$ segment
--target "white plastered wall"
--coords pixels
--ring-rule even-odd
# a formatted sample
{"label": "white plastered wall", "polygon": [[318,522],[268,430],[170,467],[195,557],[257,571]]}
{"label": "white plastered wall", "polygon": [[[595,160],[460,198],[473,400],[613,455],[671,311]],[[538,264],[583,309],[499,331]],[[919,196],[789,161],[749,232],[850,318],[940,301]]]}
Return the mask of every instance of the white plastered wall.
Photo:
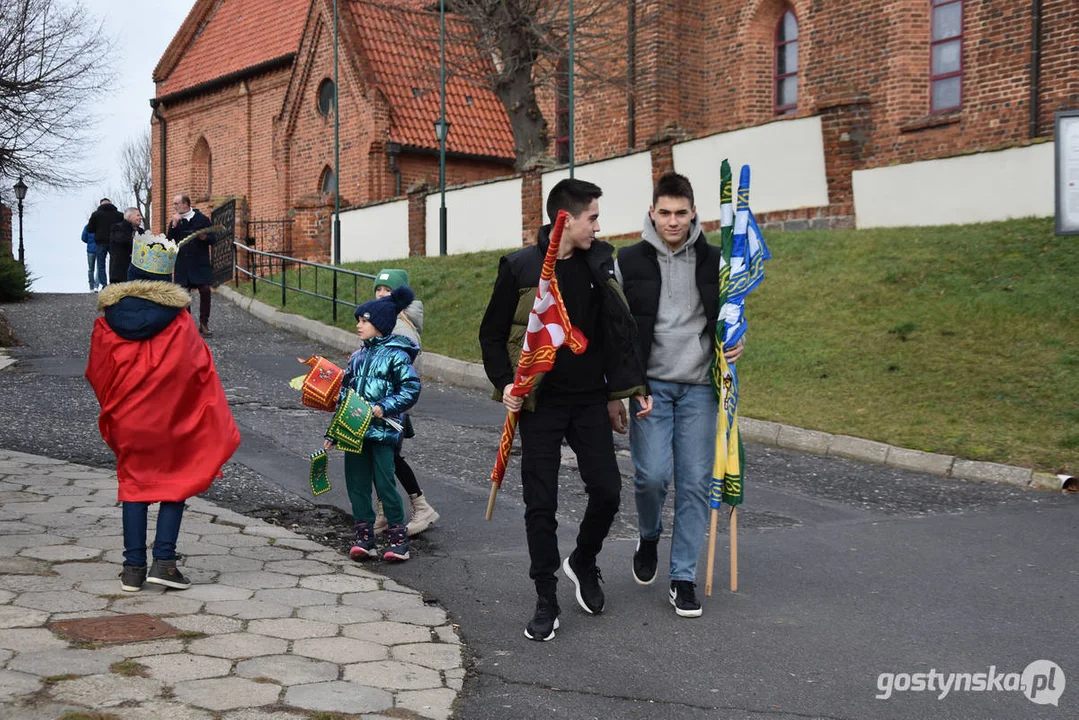
{"label": "white plastered wall", "polygon": [[985,222],[1032,216],[1052,216],[1054,212],[1054,143],[1049,142],[1026,147],[856,171],[852,175],[857,228],[943,225]]}
{"label": "white plastered wall", "polygon": [[[609,236],[640,232],[642,220],[651,202],[652,185],[650,152],[641,152],[627,156],[575,166],[574,178],[594,183],[602,189],[603,195],[600,201],[600,236]],[[567,168],[545,173],[542,177],[542,188],[544,207],[544,223],[552,222],[546,215],[546,198],[556,183],[570,176]]]}
{"label": "white plastered wall", "polygon": [[341,222],[341,262],[385,260],[409,256],[408,227],[408,200],[398,200],[390,202],[342,212],[340,216]]}
{"label": "white plastered wall", "polygon": [[734,188],[736,192],[741,165],[750,165],[750,206],[755,214],[772,211],[829,205],[822,130],[819,116],[798,119],[777,121],[765,125],[723,133],[678,144],[672,148],[675,171],[688,177],[693,185],[697,210],[702,221],[720,220],[720,166],[723,159],[730,160]]}
{"label": "white plastered wall", "polygon": [[[522,181],[520,177],[453,190],[446,191],[447,223],[447,254],[457,254],[492,249],[519,247],[521,243],[522,213]],[[441,199],[438,192],[426,196],[426,249],[429,256],[438,255],[440,251],[439,214]]]}

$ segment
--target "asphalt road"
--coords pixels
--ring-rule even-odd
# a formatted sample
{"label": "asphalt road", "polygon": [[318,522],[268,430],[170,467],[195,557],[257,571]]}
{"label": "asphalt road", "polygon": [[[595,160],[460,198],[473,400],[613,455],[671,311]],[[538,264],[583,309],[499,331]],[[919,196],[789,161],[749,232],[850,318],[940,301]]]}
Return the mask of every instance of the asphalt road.
{"label": "asphalt road", "polygon": [[[666,599],[666,540],[661,545],[660,579],[652,587],[635,586],[629,570],[635,534],[631,477],[626,456],[622,512],[598,561],[605,578],[607,612],[592,618],[575,607],[570,583],[561,584],[562,626],[552,643],[531,643],[522,634],[532,606],[516,463],[512,464],[492,522],[483,521],[490,467],[504,413],[481,393],[428,385],[414,414],[418,436],[405,447],[423,488],[443,519],[414,543],[411,562],[376,568],[438,600],[458,623],[473,660],[456,715],[469,720],[516,718],[979,718],[1079,718],[1079,645],[1076,641],[1079,589],[1077,497],[960,481],[749,444],[745,504],[740,512],[740,584],[737,594],[727,591],[727,536],[720,539],[715,590],[699,619],[676,618]],[[244,439],[240,450],[208,496],[241,512],[296,522],[303,531],[331,539],[348,533],[347,519],[333,508],[314,508],[306,486],[306,454],[317,449],[328,415],[304,408],[286,382],[304,369],[295,360],[315,352],[339,356],[304,339],[276,331],[215,297],[211,346]],[[0,447],[102,466],[114,463],[96,430],[96,400],[82,376],[96,301],[91,295],[40,295],[31,302],[3,307],[23,346],[11,350],[19,364],[0,373]],[[1070,682],[1055,705],[1034,703],[1020,690],[924,692],[903,689],[911,673],[994,673],[1002,687],[1035,660],[1053,661]],[[582,487],[572,468],[562,469],[560,547],[568,553],[584,503]],[[339,458],[331,466],[332,491],[317,500],[348,510]],[[889,678],[881,673],[895,673],[891,697],[877,700]],[[1034,699],[1046,701],[1054,693],[1042,689]]]}

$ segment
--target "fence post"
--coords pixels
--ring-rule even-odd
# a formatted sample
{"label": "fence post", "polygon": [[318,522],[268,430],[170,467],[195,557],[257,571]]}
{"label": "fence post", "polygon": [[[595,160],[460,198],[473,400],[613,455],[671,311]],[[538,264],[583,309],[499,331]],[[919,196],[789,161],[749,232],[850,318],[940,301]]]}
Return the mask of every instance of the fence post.
{"label": "fence post", "polygon": [[284,308],[286,304],[286,300],[287,280],[285,259],[282,254],[281,261],[281,272],[282,276],[281,280],[282,294],[282,307]]}
{"label": "fence post", "polygon": [[251,272],[252,284],[252,292],[254,297],[257,297],[257,269],[255,266],[255,254],[249,250],[248,252],[249,266]]}
{"label": "fence post", "polygon": [[335,268],[333,274],[333,299],[332,303],[333,307],[332,314],[333,321],[336,325],[337,319],[337,301],[338,279],[338,274]]}
{"label": "fence post", "polygon": [[[238,270],[238,264],[239,260],[238,256],[238,252],[234,252],[234,287],[238,288],[238,277],[239,279]],[[236,245],[234,242],[234,249]]]}

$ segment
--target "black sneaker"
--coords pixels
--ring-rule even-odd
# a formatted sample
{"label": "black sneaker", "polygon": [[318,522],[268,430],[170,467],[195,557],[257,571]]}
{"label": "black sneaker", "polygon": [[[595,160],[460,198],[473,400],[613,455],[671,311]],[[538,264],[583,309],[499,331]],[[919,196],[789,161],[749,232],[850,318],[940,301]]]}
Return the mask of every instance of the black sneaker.
{"label": "black sneaker", "polygon": [[601,573],[594,560],[587,566],[578,563],[576,550],[563,562],[563,569],[566,575],[575,584],[575,595],[578,603],[585,611],[591,614],[601,614],[604,608],[604,595],[599,583],[602,579]]}
{"label": "black sneaker", "polygon": [[147,569],[145,565],[141,566],[125,565],[124,564],[120,576],[122,590],[126,592],[135,592],[140,591],[147,577]]}
{"label": "black sneaker", "polygon": [[176,560],[157,560],[155,559],[151,565],[147,576],[146,581],[150,583],[164,586],[175,589],[186,589],[190,587],[191,583],[180,571],[176,566]]}
{"label": "black sneaker", "polygon": [[560,610],[556,599],[540,596],[537,600],[535,612],[524,632],[525,636],[529,639],[539,641],[549,641],[555,637],[555,632],[559,627],[558,617]]}
{"label": "black sneaker", "polygon": [[695,594],[695,585],[692,581],[672,580],[670,584],[669,599],[677,614],[682,617],[700,617],[702,613],[702,607]]}
{"label": "black sneaker", "polygon": [[635,582],[641,585],[649,585],[653,583],[656,574],[658,559],[657,549],[659,540],[646,540],[639,537],[632,563]]}

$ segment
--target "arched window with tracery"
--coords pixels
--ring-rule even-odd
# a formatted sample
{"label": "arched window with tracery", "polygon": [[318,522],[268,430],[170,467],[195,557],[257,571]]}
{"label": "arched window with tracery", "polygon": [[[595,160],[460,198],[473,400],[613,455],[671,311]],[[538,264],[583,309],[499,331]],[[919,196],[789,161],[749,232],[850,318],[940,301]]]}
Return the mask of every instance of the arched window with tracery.
{"label": "arched window with tracery", "polygon": [[780,18],[776,26],[774,38],[774,114],[778,116],[796,113],[798,100],[798,76],[799,62],[798,21],[792,9],[787,9]]}
{"label": "arched window with tracery", "polygon": [[190,187],[187,194],[195,201],[203,202],[210,198],[212,191],[212,153],[205,137],[200,137],[196,143],[192,154]]}

